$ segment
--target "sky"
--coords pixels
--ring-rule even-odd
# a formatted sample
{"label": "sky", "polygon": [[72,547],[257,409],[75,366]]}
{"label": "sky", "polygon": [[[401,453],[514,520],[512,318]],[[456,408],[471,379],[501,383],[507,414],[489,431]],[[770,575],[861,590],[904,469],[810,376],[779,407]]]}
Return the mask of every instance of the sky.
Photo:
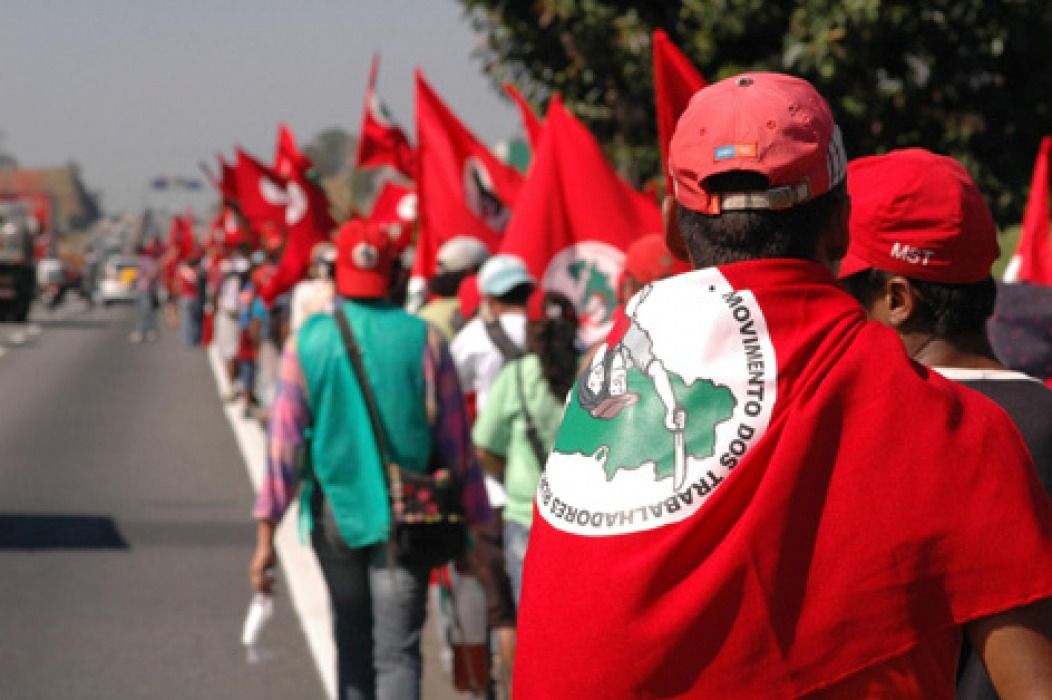
{"label": "sky", "polygon": [[48,167],[78,161],[88,188],[100,191],[106,212],[137,211],[146,205],[174,209],[189,203],[203,210],[213,199],[210,193],[194,196],[151,192],[147,185],[155,176],[199,176],[198,161],[214,162],[216,152],[231,154],[235,143],[270,161],[278,122],[285,120],[304,144],[322,129],[335,126],[357,132],[371,55],[381,51],[378,91],[406,132],[413,133],[412,69],[422,67],[429,81],[478,136],[489,144],[521,133],[513,107],[497,95],[470,52],[480,43],[455,0],[0,0],[0,146],[26,167]]}

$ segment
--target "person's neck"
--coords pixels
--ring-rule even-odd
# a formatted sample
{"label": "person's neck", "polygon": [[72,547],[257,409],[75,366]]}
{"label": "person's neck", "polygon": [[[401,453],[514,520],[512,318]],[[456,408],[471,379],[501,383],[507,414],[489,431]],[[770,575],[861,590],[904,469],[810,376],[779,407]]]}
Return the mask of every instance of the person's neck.
{"label": "person's neck", "polygon": [[973,369],[1004,369],[1003,365],[998,361],[986,337],[980,334],[972,334],[951,339],[939,338],[929,334],[917,334],[903,335],[903,342],[911,358],[928,367],[947,367]]}

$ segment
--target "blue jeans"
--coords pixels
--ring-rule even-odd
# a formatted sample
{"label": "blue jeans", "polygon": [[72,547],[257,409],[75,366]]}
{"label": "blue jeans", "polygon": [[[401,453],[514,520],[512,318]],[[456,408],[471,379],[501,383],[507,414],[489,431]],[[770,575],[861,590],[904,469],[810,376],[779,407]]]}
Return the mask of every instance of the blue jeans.
{"label": "blue jeans", "polygon": [[504,525],[504,539],[503,544],[506,570],[511,583],[516,609],[518,609],[521,597],[523,568],[529,535],[529,528],[521,523],[505,520]]}
{"label": "blue jeans", "polygon": [[141,333],[154,332],[158,331],[157,314],[157,310],[154,304],[154,295],[148,292],[141,291],[137,294],[136,301],[136,330]]}
{"label": "blue jeans", "polygon": [[185,297],[180,297],[179,302],[179,306],[181,314],[181,323],[184,342],[188,346],[195,346],[200,344],[202,327],[201,306],[197,299],[193,299]]}
{"label": "blue jeans", "polygon": [[416,700],[420,698],[422,665],[420,647],[421,632],[425,619],[429,569],[412,570],[400,565],[388,567],[385,544],[350,549],[325,527],[316,525],[311,539],[330,594],[337,656],[337,684],[339,700]]}

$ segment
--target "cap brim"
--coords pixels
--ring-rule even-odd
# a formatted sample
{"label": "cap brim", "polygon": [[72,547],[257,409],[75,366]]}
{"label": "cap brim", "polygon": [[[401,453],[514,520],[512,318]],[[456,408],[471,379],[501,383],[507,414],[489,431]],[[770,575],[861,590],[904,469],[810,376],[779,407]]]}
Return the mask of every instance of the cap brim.
{"label": "cap brim", "polygon": [[840,280],[857,273],[875,267],[872,263],[850,252],[840,261],[838,276]]}
{"label": "cap brim", "polygon": [[349,271],[338,267],[336,277],[336,289],[341,296],[353,298],[381,298],[387,296],[389,284],[389,280],[386,274],[372,272],[364,272],[359,270]]}
{"label": "cap brim", "polygon": [[524,275],[512,278],[502,279],[495,283],[493,283],[485,289],[480,288],[480,291],[487,296],[499,297],[506,294],[516,287],[525,284],[536,286],[537,282],[531,275]]}

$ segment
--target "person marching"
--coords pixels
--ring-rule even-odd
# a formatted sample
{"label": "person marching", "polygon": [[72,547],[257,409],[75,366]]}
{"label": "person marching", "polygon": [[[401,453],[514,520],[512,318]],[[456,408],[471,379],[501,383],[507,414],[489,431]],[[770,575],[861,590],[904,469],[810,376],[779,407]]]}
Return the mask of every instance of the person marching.
{"label": "person marching", "polygon": [[[1007,415],[989,399],[912,363],[893,331],[867,319],[857,301],[841,289],[833,273],[847,249],[849,210],[842,139],[827,103],[806,80],[773,73],[746,73],[714,83],[695,94],[675,129],[668,158],[674,193],[666,202],[666,240],[672,253],[691,261],[694,271],[651,284],[631,314],[670,380],[686,447],[685,475],[677,474],[675,430],[660,425],[667,407],[642,368],[625,367],[623,392],[604,375],[600,392],[638,397],[612,413],[584,409],[583,378],[574,388],[538,489],[523,582],[514,696],[563,699],[823,697],[828,698],[952,698],[962,633],[969,635],[1003,697],[1052,696],[1052,657],[1039,655],[1049,639],[1048,622],[1025,615],[1031,603],[1052,597],[1052,505],[1036,477],[1029,454]],[[622,355],[621,336],[613,335],[608,350]],[[1029,635],[1014,634],[1022,613]]]}
{"label": "person marching", "polygon": [[[314,313],[286,343],[268,433],[268,466],[254,509],[258,525],[257,548],[250,565],[251,584],[259,592],[268,592],[272,584],[269,572],[275,561],[272,536],[299,487],[302,513],[307,513],[311,540],[330,594],[337,654],[338,697],[342,699],[410,700],[420,697],[421,669],[420,636],[425,617],[429,567],[390,560],[388,545],[392,515],[378,440],[335,314]],[[424,472],[433,455],[456,474],[463,486],[462,501],[469,527],[485,524],[491,515],[478,463],[472,451],[462,394],[444,341],[422,321],[387,301],[395,253],[390,237],[377,226],[356,219],[342,225],[336,240],[336,312],[344,315],[358,342],[366,377],[377,396],[377,418],[392,460],[408,471]]]}
{"label": "person marching", "polygon": [[[996,357],[987,338],[985,325],[993,312],[997,289],[990,270],[999,253],[994,220],[977,186],[959,161],[916,147],[854,160],[848,166],[848,187],[852,202],[850,247],[840,267],[840,277],[871,318],[895,329],[912,359],[989,397],[1006,411],[1020,431],[1030,451],[1042,485],[1052,496],[1052,393],[1039,379],[1006,369]],[[958,699],[997,699],[997,695],[985,671],[980,655],[971,649],[959,671]],[[1052,647],[1036,635],[1032,644],[1023,644],[1019,649],[1037,654],[1036,658],[1017,657],[1015,663],[1041,668],[1043,657],[1052,656]],[[1028,617],[1052,619],[1052,607],[1047,600],[1044,606],[1015,611],[1020,627],[1010,633],[1022,637]]]}

